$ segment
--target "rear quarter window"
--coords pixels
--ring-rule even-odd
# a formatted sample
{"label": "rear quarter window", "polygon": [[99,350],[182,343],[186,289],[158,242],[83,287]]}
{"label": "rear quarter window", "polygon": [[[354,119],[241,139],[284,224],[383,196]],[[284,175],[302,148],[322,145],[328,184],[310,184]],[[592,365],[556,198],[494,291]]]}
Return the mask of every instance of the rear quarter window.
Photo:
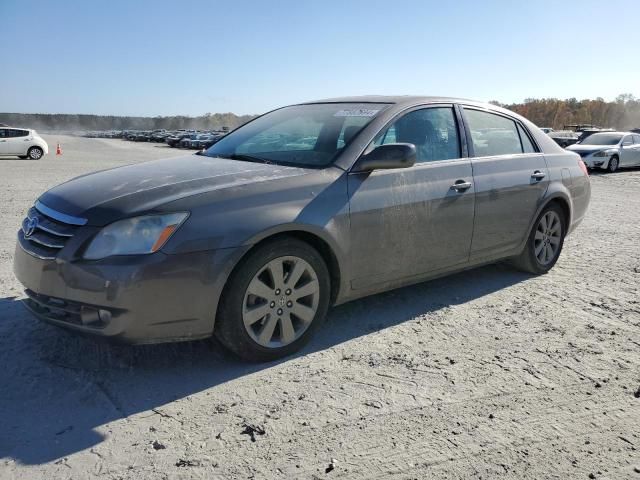
{"label": "rear quarter window", "polygon": [[524,153],[535,153],[536,151],[535,147],[534,147],[528,134],[522,126],[518,123],[517,128],[521,138],[522,148]]}
{"label": "rear quarter window", "polygon": [[474,156],[478,157],[520,154],[524,153],[517,125],[515,121],[499,115],[488,112],[464,108],[465,116],[471,135],[474,152]]}

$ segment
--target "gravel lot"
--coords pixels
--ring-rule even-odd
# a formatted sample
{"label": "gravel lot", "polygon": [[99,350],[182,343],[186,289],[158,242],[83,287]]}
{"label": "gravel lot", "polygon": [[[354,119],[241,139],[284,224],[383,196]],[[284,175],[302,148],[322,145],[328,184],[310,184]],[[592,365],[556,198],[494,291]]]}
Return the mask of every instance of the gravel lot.
{"label": "gravel lot", "polygon": [[23,291],[11,272],[15,233],[28,207],[43,190],[82,173],[128,163],[183,154],[163,145],[45,135],[54,154],[56,141],[62,142],[64,156],[49,155],[39,162],[0,158],[0,214],[5,226],[0,233],[0,479],[106,478],[110,479],[247,478],[632,478],[640,480],[640,170],[592,176],[593,197],[588,217],[566,243],[560,261],[550,274],[535,278],[499,264],[335,307],[324,329],[301,354],[280,362],[258,365],[240,363],[209,341],[128,348],[95,343],[34,320],[19,303]]}

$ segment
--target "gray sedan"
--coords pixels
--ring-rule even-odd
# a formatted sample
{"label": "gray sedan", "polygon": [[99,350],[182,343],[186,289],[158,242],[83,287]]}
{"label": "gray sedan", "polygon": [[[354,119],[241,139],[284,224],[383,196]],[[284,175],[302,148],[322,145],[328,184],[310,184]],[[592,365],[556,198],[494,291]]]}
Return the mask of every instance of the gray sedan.
{"label": "gray sedan", "polygon": [[26,289],[26,306],[42,320],[79,332],[136,343],[175,341],[217,336],[227,348],[246,359],[263,361],[281,357],[300,349],[322,324],[329,306],[504,259],[533,274],[544,274],[554,266],[562,250],[564,238],[582,221],[589,203],[590,185],[585,165],[577,154],[565,151],[533,124],[512,112],[490,105],[452,98],[375,96],[325,100],[285,107],[263,115],[224,137],[201,155],[136,164],[79,177],[45,192],[29,211],[18,234],[14,271]]}

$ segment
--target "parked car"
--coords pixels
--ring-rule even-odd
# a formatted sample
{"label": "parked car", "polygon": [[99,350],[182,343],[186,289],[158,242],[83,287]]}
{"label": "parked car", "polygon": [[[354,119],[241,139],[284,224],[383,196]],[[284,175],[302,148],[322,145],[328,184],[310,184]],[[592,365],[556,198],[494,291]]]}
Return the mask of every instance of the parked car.
{"label": "parked car", "polygon": [[565,237],[583,220],[590,199],[590,184],[586,167],[578,155],[560,148],[534,124],[510,111],[488,104],[437,97],[373,97],[335,99],[285,107],[260,116],[224,137],[201,155],[139,163],[77,177],[42,194],[27,214],[18,236],[13,270],[26,289],[26,306],[42,320],[79,332],[136,343],[171,341],[216,336],[232,351],[249,360],[271,360],[298,350],[320,327],[330,305],[504,259],[533,274],[546,274],[558,260]]}
{"label": "parked car", "polygon": [[179,146],[179,142],[183,139],[190,136],[193,132],[178,132],[180,133],[175,133],[169,136],[165,139],[165,142],[171,147],[177,147]]}
{"label": "parked car", "polygon": [[169,135],[169,133],[164,130],[157,130],[150,133],[150,141],[157,142],[164,142],[165,140]]}
{"label": "parked car", "polygon": [[214,136],[210,134],[202,134],[197,136],[189,143],[189,148],[194,149],[200,149],[204,148],[208,144],[210,147],[213,143]]}
{"label": "parked car", "polygon": [[218,141],[225,136],[223,135],[225,134],[213,134],[215,135],[210,135],[208,139],[203,143],[203,148],[207,149],[209,148]]}
{"label": "parked car", "polygon": [[178,148],[190,148],[192,140],[196,140],[199,134],[195,133],[193,133],[181,139],[177,144]]}
{"label": "parked car", "polygon": [[615,132],[615,130],[613,129],[607,128],[609,129],[601,128],[586,128],[577,132],[578,134],[578,141],[575,143],[579,143],[583,141],[590,136],[596,133],[603,132]]}
{"label": "parked car", "polygon": [[142,131],[135,134],[134,133],[132,140],[136,142],[149,142],[151,138],[151,132],[149,131]]}
{"label": "parked car", "polygon": [[629,132],[599,132],[591,135],[579,143],[568,147],[568,150],[578,153],[582,158],[588,168],[598,168],[607,170],[614,173],[618,168],[640,166],[640,134]]}
{"label": "parked car", "polygon": [[560,131],[555,131],[548,134],[550,138],[551,138],[561,147],[565,148],[576,143],[578,141],[579,135],[573,131],[565,130]]}
{"label": "parked car", "polygon": [[48,153],[48,145],[46,141],[38,135],[36,131],[32,129],[28,129],[7,127],[2,127],[0,130],[0,156],[17,156],[22,159],[27,159],[38,160]]}

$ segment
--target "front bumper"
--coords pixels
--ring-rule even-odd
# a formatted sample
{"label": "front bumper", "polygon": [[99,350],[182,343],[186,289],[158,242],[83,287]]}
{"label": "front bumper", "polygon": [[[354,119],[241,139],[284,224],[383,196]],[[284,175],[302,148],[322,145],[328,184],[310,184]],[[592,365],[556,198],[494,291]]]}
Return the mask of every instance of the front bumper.
{"label": "front bumper", "polygon": [[99,261],[68,261],[60,259],[39,259],[26,252],[18,242],[14,259],[14,273],[26,289],[25,306],[39,318],[49,323],[75,331],[129,343],[154,343],[202,338],[210,336],[213,330],[218,301],[230,271],[245,251],[245,247],[174,255],[168,255],[160,252],[150,255],[113,257]]}
{"label": "front bumper", "polygon": [[581,157],[586,166],[591,169],[596,168],[607,168],[610,156],[604,157],[595,157],[592,155],[587,155],[589,156]]}

